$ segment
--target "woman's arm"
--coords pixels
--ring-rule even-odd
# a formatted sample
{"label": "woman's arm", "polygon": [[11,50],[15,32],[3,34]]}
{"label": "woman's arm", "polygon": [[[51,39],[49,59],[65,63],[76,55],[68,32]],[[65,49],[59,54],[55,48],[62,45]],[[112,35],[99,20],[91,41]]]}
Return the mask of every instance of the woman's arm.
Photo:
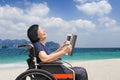
{"label": "woman's arm", "polygon": [[70,52],[72,50],[72,46],[70,45],[68,46],[66,46],[62,48],[58,51],[56,51],[48,55],[47,55],[45,51],[40,51],[38,55],[42,62],[46,62],[45,63],[54,61],[61,57],[62,56],[66,53]]}
{"label": "woman's arm", "polygon": [[64,46],[65,48],[66,42],[66,41],[54,52],[55,53],[63,49]]}

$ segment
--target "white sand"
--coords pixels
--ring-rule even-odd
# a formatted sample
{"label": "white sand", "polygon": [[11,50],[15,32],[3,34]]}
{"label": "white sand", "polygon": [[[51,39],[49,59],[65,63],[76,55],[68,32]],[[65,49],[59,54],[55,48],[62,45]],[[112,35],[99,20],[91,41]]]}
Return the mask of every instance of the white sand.
{"label": "white sand", "polygon": [[88,73],[89,79],[90,80],[120,80],[120,59],[111,59],[109,60],[98,60],[92,61],[78,62],[73,63],[74,66],[80,65],[86,68]]}
{"label": "white sand", "polygon": [[[86,68],[88,73],[89,79],[90,80],[120,80],[120,59],[111,59],[107,60],[100,60],[88,61],[70,62],[75,66],[81,66]],[[20,68],[1,68],[0,71],[0,80],[15,80],[16,77],[21,73],[27,69],[28,68],[22,67]]]}

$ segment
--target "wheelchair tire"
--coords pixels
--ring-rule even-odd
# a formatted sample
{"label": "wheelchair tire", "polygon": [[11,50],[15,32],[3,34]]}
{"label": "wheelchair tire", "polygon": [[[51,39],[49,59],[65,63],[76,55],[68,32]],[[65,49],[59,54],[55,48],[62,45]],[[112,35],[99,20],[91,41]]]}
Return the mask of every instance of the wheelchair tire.
{"label": "wheelchair tire", "polygon": [[15,80],[56,80],[52,75],[52,74],[47,71],[39,69],[31,69],[29,70],[28,70],[19,75]]}

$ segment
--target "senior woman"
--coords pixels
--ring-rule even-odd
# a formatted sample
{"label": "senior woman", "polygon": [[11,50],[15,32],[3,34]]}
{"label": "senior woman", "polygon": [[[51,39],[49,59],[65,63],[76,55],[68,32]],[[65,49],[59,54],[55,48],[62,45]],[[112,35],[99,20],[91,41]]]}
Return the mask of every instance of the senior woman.
{"label": "senior woman", "polygon": [[[65,42],[55,51],[51,53],[50,52],[47,47],[46,45],[45,47],[46,37],[47,39],[47,34],[44,29],[43,29],[37,24],[33,24],[35,25],[30,26],[27,32],[28,37],[34,46],[36,55],[38,59],[38,62],[43,62],[47,63],[59,60],[60,62],[59,58],[60,58],[65,54],[71,52],[72,48],[72,47],[73,46],[69,45],[66,46]],[[86,70],[82,67],[72,67],[71,70],[72,68],[75,72],[75,80],[88,80],[88,78]],[[69,69],[68,69],[64,66],[60,66],[63,68],[64,72],[69,73],[70,73]]]}

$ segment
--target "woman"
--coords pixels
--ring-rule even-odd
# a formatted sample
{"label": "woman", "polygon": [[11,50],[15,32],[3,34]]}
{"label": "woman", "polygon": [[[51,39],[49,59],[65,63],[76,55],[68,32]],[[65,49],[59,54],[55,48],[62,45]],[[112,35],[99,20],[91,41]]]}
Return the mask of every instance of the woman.
{"label": "woman", "polygon": [[[35,24],[31,26],[30,27],[28,30],[27,34],[30,40],[34,46],[35,48],[36,56],[38,57],[38,61],[40,62],[44,62],[47,63],[52,62],[58,60],[60,59],[58,58],[62,58],[60,57],[67,53],[71,52],[72,48],[72,46],[70,45],[65,45],[65,41],[61,47],[60,45],[60,49],[59,47],[55,52],[50,53],[46,46],[45,47],[45,43],[47,36],[46,32],[41,28],[40,29],[39,25]],[[87,73],[85,69],[81,67],[75,67],[71,68],[75,71],[75,80],[88,80],[87,75]],[[71,72],[67,69],[67,68],[63,66],[63,70],[67,73]]]}

